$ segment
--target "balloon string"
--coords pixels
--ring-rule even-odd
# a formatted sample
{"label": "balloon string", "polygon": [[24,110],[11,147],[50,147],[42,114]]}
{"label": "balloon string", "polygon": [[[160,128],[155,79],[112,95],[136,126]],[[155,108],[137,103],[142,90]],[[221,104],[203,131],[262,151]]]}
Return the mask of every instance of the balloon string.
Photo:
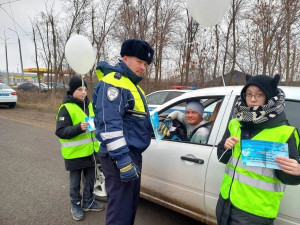
{"label": "balloon string", "polygon": [[[85,91],[84,86],[85,88],[84,84],[84,81],[82,76],[82,91],[83,93]],[[84,113],[85,111],[85,99],[83,99]]]}

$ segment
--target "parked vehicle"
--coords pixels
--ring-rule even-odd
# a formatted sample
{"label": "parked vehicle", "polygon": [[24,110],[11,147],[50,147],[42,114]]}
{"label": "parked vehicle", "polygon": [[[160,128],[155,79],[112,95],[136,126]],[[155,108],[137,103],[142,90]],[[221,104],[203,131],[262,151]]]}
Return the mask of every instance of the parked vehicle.
{"label": "parked vehicle", "polygon": [[[224,174],[225,165],[219,162],[217,158],[217,145],[222,138],[227,127],[229,120],[234,117],[233,108],[242,88],[243,87],[220,87],[201,89],[188,92],[157,107],[154,111],[158,113],[161,122],[169,114],[168,110],[172,109],[192,99],[202,100],[206,110],[213,112],[210,118],[212,125],[207,143],[205,144],[198,144],[181,141],[172,140],[171,137],[162,139],[159,143],[153,138],[149,147],[143,154],[143,165],[141,185],[141,197],[208,224],[216,224],[215,209],[219,194],[221,182]],[[275,222],[276,225],[291,225],[300,224],[299,202],[300,196],[300,186],[291,186],[287,185],[285,193],[281,202],[279,214]],[[300,87],[281,87],[286,95],[286,106],[285,110],[290,124],[296,127],[300,130],[300,122],[298,114],[300,110]]]}
{"label": "parked vehicle", "polygon": [[17,100],[17,92],[13,89],[7,85],[3,83],[0,83],[0,105],[6,105],[10,108],[14,108],[16,106]]}
{"label": "parked vehicle", "polygon": [[18,90],[29,91],[39,91],[39,87],[32,83],[22,83],[24,84],[20,84],[18,87]]}
{"label": "parked vehicle", "polygon": [[[151,93],[146,96],[147,98],[149,111],[151,111],[170,100],[175,98],[187,92],[192,91],[187,89],[181,90],[175,89],[171,89],[169,90],[162,90],[154,92]],[[176,110],[183,111],[184,111],[185,103],[178,105]],[[173,108],[168,111],[169,113],[175,110],[174,108]]]}
{"label": "parked vehicle", "polygon": [[36,85],[39,89],[40,87],[41,92],[47,92],[48,91],[48,87],[47,84],[43,83],[42,84],[41,82],[39,87],[39,83],[34,83],[34,85]]}

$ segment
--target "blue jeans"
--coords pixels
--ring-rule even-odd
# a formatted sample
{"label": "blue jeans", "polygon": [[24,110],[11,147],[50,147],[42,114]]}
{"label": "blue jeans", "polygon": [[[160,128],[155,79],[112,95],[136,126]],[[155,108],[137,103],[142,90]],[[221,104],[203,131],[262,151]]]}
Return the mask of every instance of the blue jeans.
{"label": "blue jeans", "polygon": [[[82,198],[83,197],[83,202],[85,203],[86,202],[91,203],[94,199],[94,194],[93,194],[95,178],[95,167],[87,167],[87,168],[76,170],[71,170],[70,173],[70,193],[71,203],[74,204],[81,202]],[[83,182],[84,183],[83,196],[81,194],[80,193],[81,176],[82,172],[84,177]]]}

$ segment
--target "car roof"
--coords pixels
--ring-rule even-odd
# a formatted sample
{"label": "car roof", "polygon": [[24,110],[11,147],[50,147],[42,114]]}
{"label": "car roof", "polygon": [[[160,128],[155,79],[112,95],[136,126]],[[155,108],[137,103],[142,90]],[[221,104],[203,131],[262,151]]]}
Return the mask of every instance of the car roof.
{"label": "car roof", "polygon": [[[200,96],[205,95],[203,96],[207,95],[214,96],[227,95],[231,93],[235,95],[240,95],[240,93],[242,89],[244,86],[225,86],[227,87],[222,86],[220,87],[214,87],[199,89],[195,90],[191,93],[189,93],[189,92],[182,95],[179,97],[185,98],[189,96],[192,97]],[[300,87],[284,86],[279,86],[279,88],[283,90],[286,95],[287,98],[292,99],[300,99],[300,93],[299,95]]]}
{"label": "car roof", "polygon": [[160,90],[152,92],[148,94],[147,95],[147,96],[155,93],[164,92],[181,92],[185,93],[193,90],[187,89],[163,89],[165,90]]}
{"label": "car roof", "polygon": [[[229,95],[232,93],[234,95],[239,96],[241,91],[244,86],[222,86],[220,87],[212,87],[194,90],[193,91],[189,91],[171,100],[156,108],[157,110],[158,111],[165,107],[165,105],[170,105],[182,99],[182,100],[192,98],[204,96],[222,96]],[[296,100],[300,100],[300,87],[284,86],[279,86],[279,88],[283,90],[286,95],[286,98]]]}

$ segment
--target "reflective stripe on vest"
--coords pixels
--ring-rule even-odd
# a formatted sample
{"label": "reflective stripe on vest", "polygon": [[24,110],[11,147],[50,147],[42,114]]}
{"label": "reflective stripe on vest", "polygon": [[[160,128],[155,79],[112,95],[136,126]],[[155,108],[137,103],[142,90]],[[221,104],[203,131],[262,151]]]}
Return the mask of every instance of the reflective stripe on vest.
{"label": "reflective stripe on vest", "polygon": [[[243,166],[241,162],[241,149],[240,142],[235,144],[233,154],[226,166],[224,177],[221,187],[221,194],[224,199],[228,199],[230,190],[230,200],[237,208],[256,215],[269,218],[275,218],[277,215],[281,198],[282,198],[285,186],[276,178],[274,169],[259,167]],[[287,125],[283,125],[278,127],[265,129],[253,137],[252,140],[260,140],[277,142],[286,143],[293,132],[294,132],[296,140],[299,139],[298,135],[295,131],[295,128]],[[230,121],[228,128],[230,132],[230,136],[234,136],[240,139],[241,135],[240,123],[235,119]]]}
{"label": "reflective stripe on vest", "polygon": [[[141,112],[146,112],[144,104],[142,99],[138,90],[138,88],[143,95],[144,95],[145,99],[146,99],[145,95],[143,91],[138,85],[134,85],[130,80],[130,79],[122,75],[120,79],[116,79],[114,76],[116,72],[112,72],[103,77],[102,81],[109,84],[113,85],[113,86],[122,88],[126,89],[130,91],[134,98],[134,108],[133,110]],[[133,114],[132,115],[136,116],[140,116],[142,115]]]}
{"label": "reflective stripe on vest", "polygon": [[[87,132],[70,139],[59,139],[61,143],[61,147],[62,155],[65,159],[71,159],[85,157],[99,151],[99,143],[97,139],[95,137],[95,133],[93,132]],[[88,116],[83,111],[77,104],[71,103],[66,103],[62,105],[61,105],[58,111],[58,113],[63,106],[65,106],[71,118],[73,125],[79,124],[80,122],[84,121],[84,118]],[[88,106],[89,110],[89,114],[90,116],[94,116],[93,107],[92,109],[92,104],[91,102]]]}

